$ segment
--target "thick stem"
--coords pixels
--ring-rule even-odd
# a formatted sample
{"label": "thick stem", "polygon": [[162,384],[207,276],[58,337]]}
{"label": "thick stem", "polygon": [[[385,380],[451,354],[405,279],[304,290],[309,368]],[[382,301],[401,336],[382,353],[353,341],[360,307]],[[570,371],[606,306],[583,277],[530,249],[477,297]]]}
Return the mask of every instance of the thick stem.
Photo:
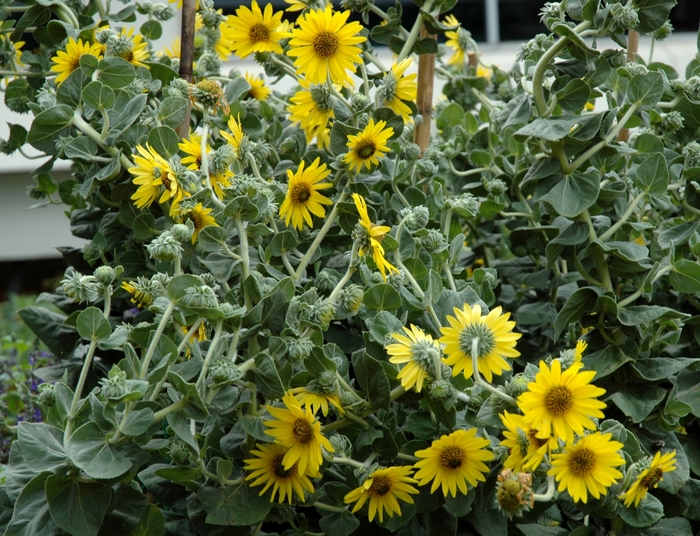
{"label": "thick stem", "polygon": [[[419,13],[403,47],[397,58],[396,63],[399,63],[409,55],[418,38],[423,25],[423,18],[421,13]],[[422,8],[425,12],[429,12],[433,4],[433,0],[426,0]]]}
{"label": "thick stem", "polygon": [[214,354],[220,338],[222,330],[223,324],[223,318],[217,321],[215,334],[211,342],[200,373],[195,385],[199,389],[202,383],[205,378],[210,364]]}
{"label": "thick stem", "polygon": [[91,365],[97,346],[97,340],[92,340],[90,345],[82,367],[78,382],[75,390],[68,417],[64,434],[64,445],[68,440],[72,433],[73,427],[78,405]]}
{"label": "thick stem", "polygon": [[604,241],[613,236],[616,231],[627,221],[637,208],[638,204],[642,201],[647,193],[646,191],[641,191],[632,201],[625,212],[618,221],[599,237],[599,240]]}
{"label": "thick stem", "polygon": [[[111,155],[115,157],[119,154],[119,150],[114,147],[107,145],[99,133],[89,124],[82,118],[80,109],[76,110],[72,119],[72,124],[82,132],[96,142],[100,147]],[[125,155],[121,153],[120,158],[120,162],[123,168],[127,169],[134,167],[134,163]]]}
{"label": "thick stem", "polygon": [[176,305],[174,301],[171,301],[168,306],[163,315],[152,340],[147,350],[147,353],[143,361],[139,377],[140,379],[144,379],[148,372],[148,368],[157,347],[159,341],[171,317]]}
{"label": "thick stem", "polygon": [[548,475],[548,486],[545,494],[533,494],[533,500],[535,501],[542,502],[546,502],[550,501],[553,497],[555,490],[555,479],[553,475]]}
{"label": "thick stem", "polygon": [[241,255],[241,285],[244,291],[245,306],[249,310],[251,306],[251,301],[250,297],[243,286],[243,284],[249,275],[250,264],[249,257],[249,249],[247,232],[240,218],[235,218],[234,221],[239,235]]}

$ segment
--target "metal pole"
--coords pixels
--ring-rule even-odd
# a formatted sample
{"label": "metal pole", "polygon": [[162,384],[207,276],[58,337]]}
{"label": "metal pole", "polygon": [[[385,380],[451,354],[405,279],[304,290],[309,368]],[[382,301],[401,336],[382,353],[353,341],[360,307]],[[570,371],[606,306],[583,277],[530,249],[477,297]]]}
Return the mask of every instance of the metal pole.
{"label": "metal pole", "polygon": [[484,0],[485,4],[485,13],[486,35],[487,42],[491,44],[500,43],[499,10],[499,0]]}

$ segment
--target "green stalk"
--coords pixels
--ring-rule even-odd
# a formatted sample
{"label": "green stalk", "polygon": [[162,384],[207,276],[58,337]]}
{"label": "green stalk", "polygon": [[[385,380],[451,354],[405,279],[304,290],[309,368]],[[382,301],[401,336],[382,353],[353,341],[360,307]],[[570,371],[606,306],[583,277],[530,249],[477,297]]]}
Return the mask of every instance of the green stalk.
{"label": "green stalk", "polygon": [[157,328],[153,339],[147,350],[147,353],[142,364],[139,379],[143,379],[147,376],[149,366],[156,349],[158,343],[174,311],[176,305],[174,301],[171,301],[163,315]]}
{"label": "green stalk", "polygon": [[[79,107],[75,112],[71,121],[73,125],[86,135],[95,141],[100,147],[111,155],[115,157],[119,154],[119,150],[106,144],[104,140],[96,130],[82,118],[81,114],[82,108]],[[120,156],[120,162],[123,168],[127,170],[135,165],[126,155],[122,154]]]}
{"label": "green stalk", "polygon": [[199,389],[202,383],[205,378],[212,359],[215,352],[216,347],[220,338],[223,326],[223,319],[218,319],[215,330],[215,334],[212,340],[207,353],[200,373],[195,385]]}
{"label": "green stalk", "polygon": [[643,191],[639,194],[638,194],[630,204],[625,212],[617,222],[613,225],[604,233],[599,237],[599,240],[604,241],[613,236],[616,231],[627,221],[637,208],[640,201],[642,201],[647,193],[646,191]]}
{"label": "green stalk", "polygon": [[[401,50],[396,60],[397,65],[399,63],[409,55],[419,36],[420,30],[423,24],[423,17],[420,11],[404,45]],[[422,8],[423,11],[429,12],[433,5],[433,0],[426,0]]]}
{"label": "green stalk", "polygon": [[[613,292],[614,290],[611,279],[606,259],[601,249],[599,248],[593,248],[593,255],[600,278],[604,288],[609,292]],[[589,229],[589,241],[592,243],[598,240],[589,212],[586,209],[581,216],[588,225]]]}
{"label": "green stalk", "polygon": [[64,435],[64,445],[68,440],[72,433],[78,404],[81,398],[82,391],[86,381],[97,346],[97,341],[93,340],[90,344],[87,354],[85,358],[74,394],[69,412]]}
{"label": "green stalk", "polygon": [[241,285],[244,291],[244,299],[246,308],[249,310],[252,304],[250,297],[243,284],[248,277],[250,268],[249,253],[249,247],[247,233],[242,221],[238,216],[234,220],[239,235],[241,254]]}

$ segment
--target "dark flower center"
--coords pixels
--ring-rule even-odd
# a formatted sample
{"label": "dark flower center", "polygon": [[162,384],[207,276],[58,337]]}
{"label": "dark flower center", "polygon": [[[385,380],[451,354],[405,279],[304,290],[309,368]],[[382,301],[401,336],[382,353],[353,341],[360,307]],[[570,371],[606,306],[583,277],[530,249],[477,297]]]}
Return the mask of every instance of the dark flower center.
{"label": "dark flower center", "polygon": [[464,452],[461,448],[454,446],[445,448],[440,455],[440,463],[443,468],[452,470],[460,468],[463,464],[465,460]]}
{"label": "dark flower center", "polygon": [[527,431],[527,436],[531,445],[535,446],[538,449],[548,443],[548,439],[536,437],[539,431],[535,429],[531,428]]}
{"label": "dark flower center", "polygon": [[304,204],[310,199],[311,195],[311,188],[309,184],[305,182],[298,182],[292,187],[291,196],[292,201],[296,204]]}
{"label": "dark flower center", "polygon": [[663,470],[659,468],[655,468],[649,472],[646,476],[641,479],[640,483],[640,487],[648,490],[653,488],[657,486],[662,479],[663,475]]}
{"label": "dark flower center", "polygon": [[377,496],[383,496],[390,492],[392,487],[392,483],[391,479],[385,476],[374,477],[371,487],[368,490],[370,494]]}
{"label": "dark flower center", "polygon": [[264,42],[269,40],[269,30],[264,24],[258,23],[252,26],[249,31],[249,39],[254,43]]}
{"label": "dark flower center", "polygon": [[581,448],[570,455],[569,460],[569,469],[575,476],[580,477],[591,473],[596,465],[596,456],[594,452],[587,448]]}
{"label": "dark flower center", "polygon": [[332,56],[338,51],[339,45],[338,37],[334,34],[324,30],[317,35],[313,42],[313,47],[317,54],[325,58],[328,58]]}
{"label": "dark flower center", "polygon": [[360,158],[364,160],[371,158],[375,154],[377,150],[376,145],[373,140],[364,140],[359,142],[359,143],[355,150]]}
{"label": "dark flower center", "polygon": [[283,461],[284,455],[278,455],[272,460],[271,465],[272,471],[275,476],[279,478],[286,479],[290,479],[294,477],[297,473],[297,464],[295,463],[292,467],[287,470],[284,469]]}
{"label": "dark flower center", "polygon": [[292,434],[295,439],[300,443],[305,444],[309,443],[314,437],[314,431],[311,425],[307,420],[301,418],[297,418],[294,422],[292,426]]}
{"label": "dark flower center", "polygon": [[565,386],[553,386],[547,393],[545,397],[545,408],[551,413],[555,415],[562,415],[568,412],[571,408],[573,404],[573,395],[569,388]]}

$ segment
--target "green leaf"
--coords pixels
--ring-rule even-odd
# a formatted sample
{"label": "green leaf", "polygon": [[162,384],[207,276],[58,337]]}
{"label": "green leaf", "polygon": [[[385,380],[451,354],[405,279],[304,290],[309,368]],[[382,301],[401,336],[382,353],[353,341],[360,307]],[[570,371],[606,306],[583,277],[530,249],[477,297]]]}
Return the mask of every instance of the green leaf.
{"label": "green leaf", "polygon": [[586,369],[591,369],[596,371],[596,380],[602,378],[611,374],[627,362],[634,361],[634,357],[629,355],[619,346],[606,346],[604,349],[584,356],[583,361]]}
{"label": "green leaf", "polygon": [[18,437],[24,460],[28,467],[37,473],[49,470],[66,462],[67,458],[63,445],[63,432],[56,427],[41,423],[20,422],[18,428]]}
{"label": "green leaf", "polygon": [[337,369],[337,365],[335,361],[328,357],[320,347],[314,347],[312,350],[310,355],[305,359],[306,370],[316,377],[325,371],[335,372]]}
{"label": "green leaf", "polygon": [[683,370],[678,375],[676,381],[677,392],[675,399],[684,402],[691,406],[693,415],[700,418],[700,371]]}
{"label": "green leaf", "polygon": [[202,420],[207,417],[208,411],[203,401],[195,384],[187,383],[179,374],[171,371],[168,375],[168,380],[174,389],[187,399],[187,404],[182,412],[186,417],[197,420]]}
{"label": "green leaf", "polygon": [[255,366],[253,371],[255,382],[261,392],[265,397],[273,399],[283,398],[285,390],[273,360],[267,353],[261,353],[255,356]]}
{"label": "green leaf", "polygon": [[149,132],[148,142],[157,153],[167,159],[178,152],[178,137],[174,130],[168,126],[161,126],[153,129]]}
{"label": "green leaf", "polygon": [[163,516],[161,512],[157,506],[153,504],[148,504],[148,506],[143,513],[137,525],[130,536],[163,536],[165,532],[165,524]]}
{"label": "green leaf", "polygon": [[427,291],[425,295],[425,303],[431,305],[437,302],[440,297],[443,290],[443,283],[440,274],[435,271],[431,269],[429,273],[428,286]]}
{"label": "green leaf", "polygon": [[34,118],[27,137],[27,142],[40,151],[53,155],[57,154],[57,150],[55,144],[59,137],[67,135],[69,131],[74,113],[71,107],[64,105],[57,105],[42,112]]}
{"label": "green leaf", "polygon": [[179,302],[184,298],[187,289],[190,288],[201,285],[201,280],[195,276],[188,274],[185,274],[174,277],[167,286],[167,295],[172,301]]}
{"label": "green leaf", "polygon": [[105,341],[111,336],[111,327],[108,320],[105,318],[103,313],[97,307],[88,307],[77,316],[76,327],[79,334],[85,339],[92,341]]}
{"label": "green leaf", "polygon": [[434,37],[424,37],[416,40],[415,44],[412,51],[417,55],[430,54],[437,54],[438,50],[438,46],[437,41]]}
{"label": "green leaf", "polygon": [[141,25],[140,32],[146,39],[155,40],[159,39],[162,35],[162,27],[160,23],[156,20],[150,20]]}
{"label": "green leaf", "polygon": [[99,70],[99,80],[107,86],[113,89],[120,89],[129,85],[136,77],[136,73],[134,68],[129,62],[122,58],[114,56],[109,56],[100,61],[98,66]]}
{"label": "green leaf", "polygon": [[375,407],[382,408],[387,408],[390,403],[390,387],[387,375],[381,363],[372,357],[365,350],[361,350],[352,354],[352,361],[353,369],[359,385],[363,392],[368,396],[369,400]]}
{"label": "green leaf", "polygon": [[[639,359],[631,366],[639,375],[642,378],[649,381],[656,381],[670,378],[682,370],[699,360],[692,358],[666,358],[660,357],[658,358],[653,358]],[[700,408],[700,404],[697,406]]]}
{"label": "green leaf", "polygon": [[658,306],[628,306],[618,311],[618,318],[623,325],[632,326],[650,323],[661,318],[668,319],[682,318],[686,316],[685,314],[669,308]]}
{"label": "green leaf", "polygon": [[184,118],[187,112],[188,108],[187,100],[182,97],[166,97],[161,103],[158,110],[158,118],[163,124],[172,128],[177,128]]}
{"label": "green leaf", "polygon": [[669,280],[672,286],[676,291],[687,294],[692,294],[700,292],[700,265],[696,262],[686,259],[680,259],[673,264],[673,268],[669,276]]}
{"label": "green leaf", "polygon": [[642,109],[647,109],[656,105],[663,95],[664,87],[662,74],[658,72],[650,72],[636,75],[629,80],[627,88],[627,98],[632,103],[639,103]]}
{"label": "green leaf", "polygon": [[609,398],[622,410],[624,414],[631,418],[634,423],[642,422],[656,407],[666,396],[667,390],[658,386],[654,386],[635,384],[629,384],[622,387]]}
{"label": "green leaf", "polygon": [[565,536],[570,534],[568,530],[562,527],[554,526],[544,526],[537,524],[530,524],[528,525],[522,524],[515,525],[522,531],[525,536]]}
{"label": "green leaf", "polygon": [[163,87],[169,85],[172,80],[179,77],[177,71],[166,65],[158,62],[144,62],[154,80],[160,80]]}
{"label": "green leaf", "polygon": [[86,106],[96,109],[108,109],[113,105],[116,99],[114,91],[109,87],[98,81],[94,81],[89,83],[82,91],[82,100]]}
{"label": "green leaf", "polygon": [[[513,134],[519,141],[523,141],[528,137],[540,138],[550,141],[559,141],[580,131],[584,131],[586,135],[579,139],[585,140],[590,139],[595,136],[603,116],[603,114],[593,114],[585,116],[562,116],[551,118],[537,118],[531,123],[519,129]],[[590,127],[594,127],[592,133]]]}
{"label": "green leaf", "polygon": [[555,339],[558,339],[564,329],[571,323],[579,320],[585,315],[593,311],[598,298],[602,294],[601,290],[595,287],[585,287],[575,291],[567,300],[557,316],[554,326],[555,332]]}
{"label": "green leaf", "polygon": [[154,412],[149,408],[141,408],[143,409],[134,410],[130,412],[122,428],[122,433],[127,436],[134,437],[144,434],[153,422],[154,418]]}
{"label": "green leaf", "polygon": [[76,430],[70,437],[66,446],[66,451],[73,464],[95,479],[110,479],[119,477],[128,471],[131,467],[131,462],[115,448],[108,444],[107,439],[96,423],[88,422]]}
{"label": "green leaf", "polygon": [[23,322],[31,329],[56,357],[62,359],[70,357],[79,339],[77,331],[71,326],[64,324],[66,316],[49,310],[43,307],[35,306],[31,306],[19,310],[18,313]]}
{"label": "green leaf", "polygon": [[670,176],[665,157],[659,153],[654,153],[642,162],[637,169],[635,180],[635,184],[640,188],[653,195],[665,193],[669,182]]}
{"label": "green leaf", "polygon": [[468,515],[472,510],[472,504],[476,497],[475,488],[470,488],[467,494],[465,495],[460,492],[454,497],[449,494],[445,497],[445,507],[456,517],[460,517]]}
{"label": "green leaf", "polygon": [[661,27],[668,18],[670,11],[676,4],[677,0],[633,0],[633,7],[638,10],[639,24],[634,28],[641,33],[649,33]]}
{"label": "green leaf", "polygon": [[156,469],[155,474],[160,477],[177,483],[184,482],[188,482],[198,480],[201,476],[201,472],[198,468],[179,466],[172,466]]}
{"label": "green leaf", "polygon": [[363,302],[368,309],[379,311],[383,310],[396,311],[401,305],[401,298],[399,293],[391,285],[382,283],[370,287],[364,294]]}
{"label": "green leaf", "polygon": [[129,101],[129,105],[120,111],[116,110],[114,118],[110,113],[110,130],[106,140],[107,143],[113,143],[116,138],[125,130],[132,125],[141,114],[146,105],[148,96],[145,94],[138,94]]}
{"label": "green leaf", "polygon": [[285,230],[275,234],[275,235],[269,245],[270,251],[274,257],[280,257],[283,252],[291,251],[293,249],[298,245],[298,240],[296,234],[290,230]]}
{"label": "green leaf", "polygon": [[447,127],[456,126],[462,123],[464,119],[465,112],[461,105],[457,103],[450,103],[440,114],[436,122],[437,128],[441,130]]}
{"label": "green leaf", "polygon": [[319,525],[322,531],[333,536],[348,536],[357,530],[360,525],[360,521],[353,515],[348,512],[343,514],[339,513],[332,513],[324,517],[319,520]]}
{"label": "green leaf", "polygon": [[561,90],[556,94],[559,104],[564,110],[574,112],[580,112],[586,104],[590,96],[591,90],[590,86],[583,79],[573,79]]}
{"label": "green leaf", "polygon": [[78,482],[72,479],[56,475],[52,475],[47,479],[45,488],[51,517],[59,527],[70,534],[78,534],[86,536],[96,536],[101,528],[105,514],[110,506],[111,498],[111,490],[108,486],[95,483]]}
{"label": "green leaf", "polygon": [[632,506],[628,508],[623,506],[618,510],[618,514],[624,522],[633,527],[648,527],[658,522],[663,517],[664,513],[663,504],[655,497],[647,492],[646,497],[641,501],[638,507]]}
{"label": "green leaf", "polygon": [[22,490],[15,503],[12,519],[4,531],[4,536],[55,536],[58,532],[58,528],[51,517],[44,490],[46,481],[51,474],[47,472],[43,472],[30,480]]}
{"label": "green leaf", "polygon": [[91,161],[92,157],[96,155],[98,148],[96,143],[90,138],[86,136],[79,136],[63,147],[65,157],[71,159],[81,159]]}
{"label": "green leaf", "polygon": [[404,334],[403,323],[392,314],[386,311],[379,311],[370,324],[370,337],[375,341],[384,346],[390,342],[394,333]]}
{"label": "green leaf", "polygon": [[538,302],[534,303],[521,305],[517,312],[516,317],[518,325],[535,325],[550,324],[555,322],[557,317],[557,312],[555,307],[552,303],[544,302]]}
{"label": "green leaf", "polygon": [[197,493],[204,509],[207,513],[206,523],[211,525],[236,526],[249,526],[257,524],[265,518],[272,506],[267,494],[260,495],[260,488],[252,489],[246,483],[241,485],[223,488],[201,487]]}
{"label": "green leaf", "polygon": [[565,176],[548,192],[538,199],[541,201],[545,201],[551,204],[556,211],[562,216],[569,218],[573,218],[577,216],[594,204],[597,199],[600,187],[600,180],[597,172],[576,174],[572,176]]}

